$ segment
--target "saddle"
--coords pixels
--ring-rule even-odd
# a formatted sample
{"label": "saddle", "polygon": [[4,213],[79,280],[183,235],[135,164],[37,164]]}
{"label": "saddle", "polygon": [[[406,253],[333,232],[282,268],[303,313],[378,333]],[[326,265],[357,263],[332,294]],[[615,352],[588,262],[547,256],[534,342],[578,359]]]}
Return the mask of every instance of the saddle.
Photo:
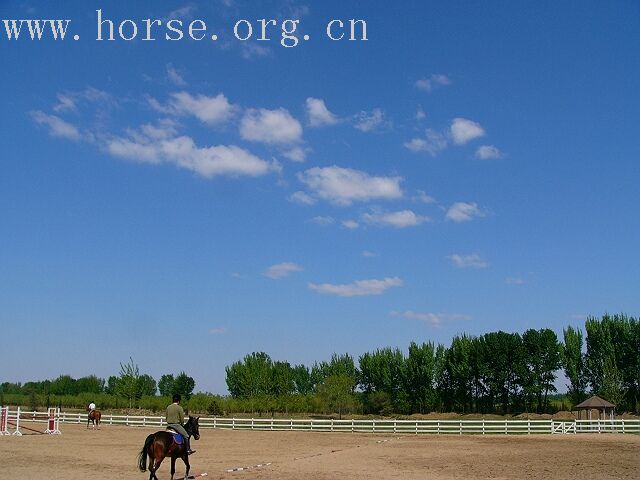
{"label": "saddle", "polygon": [[173,440],[176,444],[180,445],[184,443],[184,437],[170,427],[167,427],[167,431],[173,436]]}

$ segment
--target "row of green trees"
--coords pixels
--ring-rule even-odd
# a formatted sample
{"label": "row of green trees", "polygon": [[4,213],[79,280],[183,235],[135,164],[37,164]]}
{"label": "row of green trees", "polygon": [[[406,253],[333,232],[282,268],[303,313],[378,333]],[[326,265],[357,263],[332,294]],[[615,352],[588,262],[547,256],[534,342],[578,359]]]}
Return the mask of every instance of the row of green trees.
{"label": "row of green trees", "polygon": [[429,342],[409,345],[408,355],[396,348],[384,348],[360,355],[357,366],[350,354],[333,355],[329,362],[316,363],[310,368],[303,365],[291,365],[285,361],[274,361],[264,352],[250,354],[226,368],[226,380],[230,396],[239,399],[263,399],[315,395],[339,411],[348,410],[379,414],[393,413],[402,414],[453,411],[464,413],[491,413],[544,412],[550,409],[549,395],[557,391],[555,384],[560,369],[565,373],[570,401],[574,406],[593,392],[616,404],[619,410],[639,412],[640,398],[640,324],[637,319],[623,315],[605,315],[600,319],[590,318],[585,322],[586,340],[581,330],[573,327],[564,328],[562,341],[551,329],[528,330],[523,333],[490,332],[478,337],[463,335],[455,336],[449,348]]}
{"label": "row of green trees", "polygon": [[193,395],[195,381],[185,373],[162,375],[157,383],[150,375],[141,373],[131,357],[128,363],[120,364],[120,374],[106,379],[90,376],[75,379],[65,374],[56,379],[22,384],[5,382],[0,385],[0,403],[41,406],[83,407],[92,400],[103,408],[142,408],[154,411],[164,410],[174,392],[186,399],[185,406],[193,411],[212,414],[237,413],[320,413],[405,414],[444,411],[467,413],[494,413],[547,412],[553,409],[550,399],[555,392],[559,371],[565,371],[570,407],[584,400],[588,394],[595,393],[615,403],[619,410],[640,412],[640,321],[625,315],[606,316],[587,319],[584,330],[572,327],[564,328],[562,340],[550,329],[528,330],[523,333],[490,332],[477,337],[462,334],[453,338],[449,347],[428,342],[410,344],[406,353],[397,348],[383,348],[360,355],[357,363],[350,354],[334,354],[329,361],[316,362],[310,367],[272,360],[265,352],[254,352],[226,367],[226,380],[230,396],[224,397],[201,393]]}
{"label": "row of green trees", "polygon": [[155,397],[159,391],[161,397],[169,397],[178,392],[183,398],[188,399],[192,396],[195,386],[195,382],[193,378],[182,372],[175,376],[171,374],[165,374],[161,376],[158,382],[150,375],[140,373],[138,365],[130,357],[129,362],[120,365],[120,374],[116,376],[111,376],[106,380],[93,375],[76,379],[68,375],[62,375],[53,380],[33,381],[22,384],[5,382],[0,385],[0,395],[7,399],[29,397],[29,403],[34,403],[50,405],[74,406],[80,401],[84,401],[85,407],[90,401],[102,400],[97,403],[105,408],[139,407],[145,408],[150,404],[160,403],[148,400]]}

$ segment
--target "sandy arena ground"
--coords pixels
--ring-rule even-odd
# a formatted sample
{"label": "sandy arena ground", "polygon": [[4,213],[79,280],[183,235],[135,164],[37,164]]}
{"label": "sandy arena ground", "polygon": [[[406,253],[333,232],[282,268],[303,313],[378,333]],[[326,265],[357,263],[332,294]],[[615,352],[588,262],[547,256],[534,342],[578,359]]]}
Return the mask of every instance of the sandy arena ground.
{"label": "sandy arena ground", "polygon": [[[231,431],[204,429],[200,441],[192,441],[197,453],[191,457],[192,473],[206,472],[211,479],[277,479],[281,480],[378,479],[571,479],[640,479],[640,436],[626,434],[534,435],[529,436],[383,435],[340,433]],[[27,435],[20,437],[0,437],[0,479],[19,478],[33,479],[38,478],[76,480],[128,478],[147,479],[149,474],[137,470],[137,456],[147,435],[157,429],[124,427],[103,425],[100,430],[86,430],[85,426],[63,424],[61,436]],[[157,475],[162,480],[170,478],[170,462],[165,460]],[[252,466],[265,463],[272,465],[227,473],[228,469]],[[184,464],[178,459],[176,478],[184,476]]]}

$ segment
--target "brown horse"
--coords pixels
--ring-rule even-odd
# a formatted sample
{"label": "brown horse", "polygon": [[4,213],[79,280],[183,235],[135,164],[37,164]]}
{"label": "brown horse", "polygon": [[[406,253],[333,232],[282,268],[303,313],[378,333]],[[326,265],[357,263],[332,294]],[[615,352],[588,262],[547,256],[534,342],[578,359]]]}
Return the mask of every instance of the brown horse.
{"label": "brown horse", "polygon": [[[147,455],[149,458],[149,469],[150,473],[149,480],[157,479],[155,472],[157,471],[165,457],[171,457],[171,479],[173,480],[175,472],[175,462],[177,458],[181,458],[185,464],[186,468],[185,478],[189,477],[190,466],[184,440],[182,443],[177,443],[172,432],[168,431],[159,431],[149,435],[146,439],[143,447],[139,454],[138,461],[139,470],[143,472],[147,470]],[[198,441],[200,437],[199,430],[199,417],[194,417],[190,416],[184,427],[189,437],[193,436]]]}
{"label": "brown horse", "polygon": [[96,410],[94,409],[88,413],[87,420],[87,430],[89,427],[91,421],[94,429],[97,427],[99,430],[99,426],[101,421],[101,414],[100,410]]}

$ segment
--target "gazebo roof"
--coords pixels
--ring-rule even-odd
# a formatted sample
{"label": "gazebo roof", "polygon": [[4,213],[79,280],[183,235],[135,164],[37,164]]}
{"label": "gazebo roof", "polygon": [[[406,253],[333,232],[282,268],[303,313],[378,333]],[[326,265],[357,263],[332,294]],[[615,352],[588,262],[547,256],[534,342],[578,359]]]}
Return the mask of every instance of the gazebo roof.
{"label": "gazebo roof", "polygon": [[615,405],[595,395],[590,398],[579,404],[574,408],[579,409],[596,409],[611,408],[615,408]]}

